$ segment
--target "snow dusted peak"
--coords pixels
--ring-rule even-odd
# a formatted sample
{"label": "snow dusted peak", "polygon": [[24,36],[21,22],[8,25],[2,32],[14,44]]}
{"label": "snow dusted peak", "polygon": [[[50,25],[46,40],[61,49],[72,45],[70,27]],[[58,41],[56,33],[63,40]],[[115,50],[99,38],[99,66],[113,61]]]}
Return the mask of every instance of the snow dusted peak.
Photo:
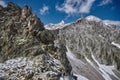
{"label": "snow dusted peak", "polygon": [[57,24],[60,25],[62,25],[60,26],[65,25],[65,22],[63,20],[59,23]]}
{"label": "snow dusted peak", "polygon": [[53,23],[45,25],[45,28],[50,30],[61,29],[67,25],[68,24],[64,24],[66,23],[62,20],[61,22],[56,24],[51,24]]}
{"label": "snow dusted peak", "polygon": [[101,20],[101,19],[92,15],[88,16],[84,19],[87,19],[89,21],[93,21],[100,22]]}
{"label": "snow dusted peak", "polygon": [[113,25],[120,26],[120,21],[116,21],[108,20],[103,20],[104,24],[107,25]]}
{"label": "snow dusted peak", "polygon": [[108,20],[103,20],[95,16],[91,15],[89,17],[88,15],[85,19],[89,21],[92,21],[101,22],[99,21],[103,22],[104,25],[110,26],[117,25],[115,26],[120,26],[120,21],[116,21]]}
{"label": "snow dusted peak", "polygon": [[59,23],[61,24],[65,24],[65,22],[63,20]]}

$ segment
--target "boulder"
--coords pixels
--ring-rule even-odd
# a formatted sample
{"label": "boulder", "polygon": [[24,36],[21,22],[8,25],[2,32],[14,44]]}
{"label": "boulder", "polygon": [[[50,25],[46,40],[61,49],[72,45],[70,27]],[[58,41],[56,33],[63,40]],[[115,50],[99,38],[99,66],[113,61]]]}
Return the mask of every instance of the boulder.
{"label": "boulder", "polygon": [[35,31],[33,32],[37,31],[41,31],[45,29],[43,24],[40,20],[36,15],[35,12],[32,16],[31,14],[31,17],[28,18],[28,22],[27,27],[28,25],[28,31]]}

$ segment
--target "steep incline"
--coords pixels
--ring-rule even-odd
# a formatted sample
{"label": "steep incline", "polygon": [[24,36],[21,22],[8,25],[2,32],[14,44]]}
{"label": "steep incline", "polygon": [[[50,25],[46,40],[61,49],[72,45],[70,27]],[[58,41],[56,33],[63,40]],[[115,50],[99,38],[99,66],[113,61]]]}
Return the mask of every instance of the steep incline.
{"label": "steep incline", "polygon": [[66,78],[64,77],[69,77],[65,79],[67,79],[70,77],[72,80],[73,76],[71,70],[72,68],[66,56],[66,49],[64,45],[59,43],[59,45],[55,46],[54,43],[55,38],[51,31],[45,29],[43,24],[36,14],[32,14],[32,9],[28,6],[27,5],[22,8],[11,2],[9,2],[7,7],[4,7],[0,6],[0,80],[58,80]]}
{"label": "steep incline", "polygon": [[[69,60],[72,66],[73,70],[73,72],[77,72],[77,74],[80,74],[86,77],[91,80],[97,80],[95,79],[106,80],[119,80],[120,78],[120,76],[116,76],[119,75],[120,67],[120,50],[119,46],[120,42],[120,29],[118,28],[114,25],[110,25],[110,26],[105,24],[101,21],[87,20],[89,19],[87,19],[82,18],[77,21],[67,26],[62,29],[59,30],[59,32],[58,37],[61,43],[66,44],[66,45],[71,52],[72,52],[75,57],[76,55],[76,59],[77,59],[81,60],[78,62],[75,60],[70,58]],[[77,68],[74,66],[78,66]],[[73,62],[76,61],[76,63]],[[86,67],[84,66],[85,64],[86,66]],[[106,71],[107,69],[108,71],[108,72]],[[95,75],[96,73],[96,77]]]}

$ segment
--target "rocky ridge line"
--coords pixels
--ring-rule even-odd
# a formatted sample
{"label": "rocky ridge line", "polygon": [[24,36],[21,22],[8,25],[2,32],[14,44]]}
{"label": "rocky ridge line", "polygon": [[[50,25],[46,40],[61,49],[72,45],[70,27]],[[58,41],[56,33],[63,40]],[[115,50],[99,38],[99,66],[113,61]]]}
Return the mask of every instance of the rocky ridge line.
{"label": "rocky ridge line", "polygon": [[45,29],[43,24],[36,14],[32,14],[32,10],[31,7],[27,6],[27,5],[22,8],[11,2],[9,3],[8,3],[7,7],[4,7],[0,6],[0,63],[1,61],[0,68],[0,80],[24,80],[45,80],[43,79],[52,80],[60,80],[60,78],[64,78],[66,76],[71,77],[72,80],[71,64],[70,66],[69,62],[66,57],[66,48],[63,46],[65,45],[58,42],[59,45],[55,46],[54,39],[55,41],[55,38],[52,32],[48,30]]}

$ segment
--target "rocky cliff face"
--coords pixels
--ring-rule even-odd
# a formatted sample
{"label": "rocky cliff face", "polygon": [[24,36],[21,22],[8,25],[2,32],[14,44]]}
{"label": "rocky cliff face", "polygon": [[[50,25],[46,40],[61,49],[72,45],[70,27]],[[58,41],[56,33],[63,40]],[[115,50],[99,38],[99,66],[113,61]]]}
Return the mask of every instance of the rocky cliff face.
{"label": "rocky cliff face", "polygon": [[32,9],[28,6],[27,5],[22,8],[11,2],[9,2],[7,7],[4,7],[0,6],[0,63],[0,80],[47,80],[59,80],[67,77],[72,79],[72,74],[71,70],[72,68],[66,56],[66,49],[65,45],[58,42],[58,43],[57,47],[54,42],[55,38],[52,32],[48,30],[45,29],[43,24],[36,14],[32,14]]}
{"label": "rocky cliff face", "polygon": [[[120,29],[118,28],[114,25],[106,25],[101,21],[92,21],[82,18],[77,21],[67,26],[62,29],[59,30],[58,35],[59,40],[68,47],[68,58],[71,64],[73,69],[73,73],[82,75],[86,77],[90,80],[119,80],[120,78],[120,76],[118,77],[120,69],[120,33]],[[74,55],[76,59],[69,57],[69,55]],[[69,54],[70,53],[72,54]],[[75,62],[77,63],[74,63]]]}

